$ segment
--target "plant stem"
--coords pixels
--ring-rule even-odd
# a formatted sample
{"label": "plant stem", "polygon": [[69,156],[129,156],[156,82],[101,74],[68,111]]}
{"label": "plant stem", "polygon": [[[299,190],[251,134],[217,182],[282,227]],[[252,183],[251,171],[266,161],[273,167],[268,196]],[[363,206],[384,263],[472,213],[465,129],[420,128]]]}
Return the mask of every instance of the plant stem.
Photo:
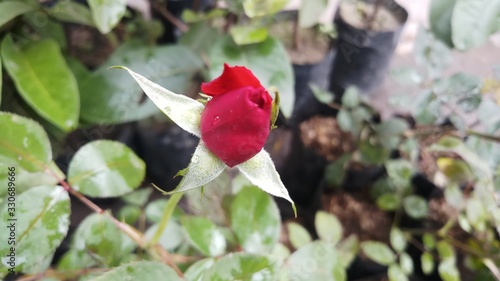
{"label": "plant stem", "polygon": [[[146,248],[147,245],[146,240],[143,234],[133,227],[116,219],[111,213],[105,211],[87,198],[82,194],[72,188],[65,180],[49,167],[45,165],[45,168],[60,184],[66,191],[75,197],[88,207],[95,212],[99,214],[105,215],[111,219],[115,226],[135,241],[137,245],[141,248]],[[174,269],[179,276],[183,278],[183,273],[178,267],[169,253],[158,244],[152,248],[159,259]]]}
{"label": "plant stem", "polygon": [[184,33],[188,31],[189,31],[189,27],[184,23],[178,19],[173,15],[160,3],[153,1],[152,2],[152,7],[156,10],[167,20],[175,26],[182,32]]}
{"label": "plant stem", "polygon": [[466,133],[470,135],[476,136],[487,140],[498,142],[500,142],[500,137],[486,134],[478,132],[471,130],[467,130]]}
{"label": "plant stem", "polygon": [[154,235],[150,241],[148,242],[151,244],[157,244],[169,221],[172,215],[175,208],[182,197],[184,193],[185,192],[180,192],[176,193],[173,193],[169,199],[166,205],[161,219],[158,225],[158,227]]}

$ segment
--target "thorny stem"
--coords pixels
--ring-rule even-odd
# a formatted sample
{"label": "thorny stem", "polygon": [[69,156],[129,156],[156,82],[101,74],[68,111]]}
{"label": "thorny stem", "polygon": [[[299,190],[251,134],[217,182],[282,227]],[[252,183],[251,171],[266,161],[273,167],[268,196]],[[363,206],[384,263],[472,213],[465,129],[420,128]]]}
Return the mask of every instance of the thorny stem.
{"label": "thorny stem", "polygon": [[66,191],[75,197],[96,213],[104,215],[111,219],[115,226],[135,241],[140,248],[146,248],[153,256],[157,256],[161,260],[175,270],[177,274],[181,277],[183,277],[183,274],[174,261],[172,257],[162,246],[154,242],[152,247],[146,247],[147,244],[143,234],[133,227],[116,219],[116,218],[109,213],[106,212],[94,203],[87,198],[82,194],[75,190],[62,178],[58,175],[53,170],[46,166],[45,168],[60,184]]}

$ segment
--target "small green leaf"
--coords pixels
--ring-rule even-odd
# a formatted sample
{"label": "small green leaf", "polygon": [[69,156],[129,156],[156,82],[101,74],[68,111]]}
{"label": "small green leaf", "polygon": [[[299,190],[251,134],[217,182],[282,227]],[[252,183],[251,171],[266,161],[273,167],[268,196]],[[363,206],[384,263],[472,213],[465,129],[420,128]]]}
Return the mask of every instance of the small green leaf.
{"label": "small green leaf", "polygon": [[248,280],[274,280],[275,278],[277,269],[275,263],[271,261],[266,257],[242,252],[238,253],[232,253],[225,256],[216,261],[214,265],[204,272],[202,281],[210,281],[214,280],[221,281]]}
{"label": "small green leaf", "polygon": [[428,250],[432,250],[434,249],[436,245],[436,241],[434,235],[430,233],[424,233],[422,238],[423,244],[426,248]]}
{"label": "small green leaf", "polygon": [[418,219],[420,219],[426,217],[428,212],[428,208],[427,201],[423,198],[420,196],[415,195],[411,195],[406,197],[405,197],[403,201],[403,205],[406,213],[413,218]]}
{"label": "small green leaf", "polygon": [[352,234],[347,238],[341,241],[337,245],[337,249],[339,253],[339,254],[342,258],[340,261],[343,267],[347,269],[349,267],[356,257],[358,253],[359,249],[359,241],[356,235]]}
{"label": "small green leaf", "polygon": [[347,107],[349,108],[353,108],[358,106],[360,102],[359,92],[357,88],[351,86],[347,88],[342,97],[342,105]]}
{"label": "small green leaf", "polygon": [[390,72],[391,77],[398,83],[402,85],[415,85],[419,84],[423,82],[423,79],[419,73],[415,68],[411,67],[399,67],[401,68],[392,69]]}
{"label": "small green leaf", "polygon": [[255,185],[264,191],[274,196],[280,197],[286,199],[291,203],[295,213],[295,206],[293,201],[290,197],[287,190],[283,184],[271,158],[267,152],[263,149],[256,155],[242,164],[237,165],[238,170]]}
{"label": "small green leaf", "polygon": [[213,258],[207,258],[198,261],[193,264],[186,270],[184,274],[184,278],[189,281],[202,281],[203,279],[203,274],[210,268],[214,265],[215,261]]}
{"label": "small green leaf", "polygon": [[466,162],[461,160],[447,157],[438,158],[436,162],[439,169],[450,181],[455,182],[461,183],[461,182],[473,180],[474,178],[472,171]]}
{"label": "small green leaf", "polygon": [[406,281],[410,279],[408,277],[397,264],[391,264],[388,269],[388,276],[390,281]]}
{"label": "small green leaf", "polygon": [[245,187],[235,197],[231,205],[231,225],[239,243],[244,250],[248,252],[261,253],[270,252],[274,247],[278,240],[280,234],[281,224],[278,207],[272,198],[267,194],[255,187]]}
{"label": "small green leaf", "polygon": [[2,136],[0,139],[0,163],[5,163],[8,165],[17,166],[29,172],[43,171],[48,164],[52,161],[52,152],[49,139],[43,128],[33,120],[10,113],[0,112],[0,128],[2,128]]}
{"label": "small green leaf", "polygon": [[449,185],[445,187],[444,193],[446,201],[449,205],[458,210],[462,210],[465,206],[465,199],[463,194],[458,185],[459,184],[449,184]]}
{"label": "small green leaf", "polygon": [[98,265],[98,262],[89,254],[83,251],[79,251],[71,249],[64,254],[58,262],[57,269],[63,271],[75,270],[93,267]]}
{"label": "small green leaf", "polygon": [[424,252],[421,256],[421,264],[423,273],[427,275],[431,274],[434,269],[434,260],[433,255],[428,252]]}
{"label": "small green leaf", "polygon": [[312,240],[311,236],[307,230],[301,225],[297,223],[292,222],[287,224],[288,234],[289,239],[292,246],[296,249],[297,249],[311,242],[312,242]]}
{"label": "small green leaf", "polygon": [[84,219],[78,226],[73,236],[72,247],[75,250],[88,253],[101,264],[112,266],[120,264],[124,257],[131,253],[135,246],[134,242],[116,226],[106,214],[91,214]]}
{"label": "small green leaf", "polygon": [[[176,249],[178,247],[185,241],[184,237],[184,233],[182,228],[176,220],[170,219],[167,225],[163,231],[160,235],[158,240],[159,244],[167,250],[171,251]],[[158,230],[159,224],[155,224],[146,230],[145,234],[145,238],[151,241],[151,240]]]}
{"label": "small green leaf", "polygon": [[287,261],[287,268],[290,276],[290,280],[312,280],[333,281],[337,281],[336,277],[345,273],[345,269],[341,265],[341,257],[333,244],[323,241],[315,241],[300,248],[289,257]]}
{"label": "small green leaf", "polygon": [[390,242],[393,249],[398,253],[403,251],[406,247],[407,242],[404,233],[398,228],[394,227],[391,229],[390,236]]}
{"label": "small green leaf", "polygon": [[439,274],[443,281],[460,281],[460,274],[456,266],[455,261],[454,259],[445,259],[440,262],[438,266],[438,270]]}
{"label": "small green leaf", "polygon": [[125,14],[127,1],[125,0],[89,0],[88,2],[91,10],[94,21],[97,27],[102,34],[105,34],[109,32],[119,23],[121,19]]}
{"label": "small green leaf", "polygon": [[230,33],[234,41],[237,45],[244,45],[258,43],[265,41],[268,35],[268,29],[255,26],[249,25],[251,26],[243,25],[240,26],[236,25],[231,27]]}
{"label": "small green leaf", "polygon": [[243,4],[244,10],[246,15],[251,18],[274,14],[284,8],[288,2],[288,0],[268,0],[264,1],[260,0],[243,0]]}
{"label": "small green leaf", "polygon": [[387,211],[391,211],[395,210],[399,208],[400,200],[399,196],[397,194],[393,193],[386,193],[381,196],[377,198],[376,202],[378,207],[382,210]]}
{"label": "small green leaf", "polygon": [[463,51],[480,45],[487,41],[488,37],[495,32],[499,30],[498,17],[500,13],[500,1],[496,0],[458,0],[453,9],[453,12],[451,17],[452,39],[454,46],[458,49]]}
{"label": "small green leaf", "polygon": [[226,246],[226,241],[224,235],[212,221],[208,219],[203,217],[187,216],[182,216],[181,219],[181,223],[185,230],[187,234],[188,238],[192,245],[202,252],[205,256],[218,256],[224,253]]}
{"label": "small green leaf", "polygon": [[407,253],[406,252],[402,252],[400,255],[399,260],[399,264],[401,269],[406,275],[410,275],[413,273],[414,267],[413,260],[411,256]]}
{"label": "small green leaf", "polygon": [[9,34],[3,41],[1,49],[3,62],[6,69],[10,76],[14,81],[17,89],[24,100],[40,115],[58,127],[65,131],[69,131],[77,127],[79,115],[80,106],[78,85],[76,80],[66,63],[56,42],[48,39],[36,42],[29,42],[21,46],[17,46]]}
{"label": "small green leaf", "polygon": [[134,225],[136,223],[140,216],[142,212],[140,208],[138,206],[134,205],[125,205],[118,211],[117,218],[118,219],[130,225]]}
{"label": "small green leaf", "polygon": [[315,84],[313,83],[309,83],[308,85],[316,99],[320,102],[324,104],[328,104],[334,101],[334,97],[333,93],[330,92],[321,88]]}
{"label": "small green leaf", "polygon": [[[146,218],[148,221],[152,223],[156,223],[160,221],[164,211],[167,205],[168,201],[167,199],[160,198],[162,199],[157,199],[151,202],[146,206],[145,211]],[[180,217],[183,213],[183,212],[177,205],[173,213],[173,217],[176,218]]]}
{"label": "small green leaf", "polygon": [[388,175],[392,183],[398,188],[405,188],[411,184],[411,180],[415,171],[413,165],[409,161],[402,159],[395,160],[390,160],[386,161],[385,166]]}
{"label": "small green leaf", "polygon": [[440,258],[443,259],[451,259],[455,260],[455,252],[451,244],[444,240],[440,240],[437,244],[437,250]]}
{"label": "small green leaf", "polygon": [[121,197],[122,200],[127,203],[130,204],[138,206],[144,206],[148,200],[153,191],[154,190],[150,187],[146,187],[148,188],[143,188],[129,193]]}
{"label": "small green leaf", "polygon": [[4,1],[0,3],[0,27],[1,27],[8,22],[18,16],[34,10],[36,9],[36,6],[28,4],[28,3],[21,1]]}
{"label": "small green leaf", "polygon": [[70,163],[68,171],[68,180],[75,190],[79,191],[86,195],[94,197],[117,197],[136,189],[142,181],[145,175],[145,165],[143,161],[135,155],[133,151],[122,143],[105,140],[99,140],[87,144],[78,150]]}
{"label": "small green leaf", "polygon": [[247,46],[239,46],[234,43],[230,35],[226,35],[215,43],[209,51],[210,66],[209,73],[209,77],[213,79],[219,76],[225,63],[232,65],[242,65],[251,70],[265,88],[276,87],[280,93],[281,103],[280,109],[286,118],[292,115],[295,97],[293,75],[293,70],[289,58],[283,45],[280,41],[269,36],[265,41]]}
{"label": "small green leaf", "polygon": [[309,28],[313,26],[318,23],[319,16],[326,10],[328,4],[328,0],[310,0],[306,1],[302,1],[299,12],[299,26],[303,28]]}
{"label": "small green leaf", "polygon": [[452,19],[453,9],[457,0],[442,0],[438,1],[431,1],[430,6],[429,20],[430,24],[430,28],[434,35],[449,46],[449,47],[453,47],[452,36],[452,26],[451,21]]}
{"label": "small green leaf", "polygon": [[373,241],[365,241],[360,244],[361,249],[366,256],[372,260],[382,265],[389,265],[395,261],[396,257],[393,251],[385,244],[381,242]]}
{"label": "small green leaf", "polygon": [[321,240],[335,244],[337,244],[340,240],[342,238],[343,232],[342,224],[335,215],[322,211],[317,211],[315,218],[315,227],[318,235]]}
{"label": "small green leaf", "polygon": [[328,164],[325,169],[325,179],[329,187],[330,186],[337,187],[341,185],[344,180],[345,175],[346,171],[346,166],[351,159],[351,155],[350,153],[346,153],[337,159],[333,162]]}
{"label": "small green leaf", "polygon": [[[61,186],[38,186],[32,188],[21,194],[16,196],[15,209],[13,212],[9,210],[10,206],[5,202],[1,205],[0,236],[4,243],[0,243],[0,253],[2,257],[2,263],[0,263],[0,274],[7,272],[8,267],[14,267],[17,272],[22,272],[32,274],[43,272],[49,267],[55,250],[60,244],[66,235],[69,228],[70,206],[70,200],[67,192]],[[14,260],[13,264],[7,264],[6,261],[13,261],[8,255],[14,255]],[[13,252],[11,247],[16,248]]]}
{"label": "small green leaf", "polygon": [[90,9],[86,6],[77,2],[73,1],[58,1],[56,5],[48,10],[48,14],[60,21],[73,23],[85,25],[90,26],[95,26]]}
{"label": "small green leaf", "polygon": [[135,280],[159,280],[180,281],[182,280],[173,269],[161,262],[153,261],[139,261],[121,265],[91,280],[98,281],[112,281]]}
{"label": "small green leaf", "polygon": [[436,78],[440,76],[446,67],[452,62],[452,58],[450,49],[442,42],[434,37],[432,33],[431,33],[423,27],[420,27],[417,33],[413,50],[414,56],[418,64],[426,68],[427,72],[427,77],[432,78]]}

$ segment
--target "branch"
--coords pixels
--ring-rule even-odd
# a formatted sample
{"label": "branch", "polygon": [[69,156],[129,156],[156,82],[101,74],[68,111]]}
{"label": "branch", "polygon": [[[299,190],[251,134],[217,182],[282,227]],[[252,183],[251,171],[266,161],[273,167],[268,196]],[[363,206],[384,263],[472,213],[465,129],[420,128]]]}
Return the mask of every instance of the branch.
{"label": "branch", "polygon": [[178,19],[173,15],[163,6],[158,2],[153,1],[152,3],[152,7],[157,11],[167,20],[175,26],[181,31],[184,33],[188,31],[189,31],[189,26],[184,23]]}

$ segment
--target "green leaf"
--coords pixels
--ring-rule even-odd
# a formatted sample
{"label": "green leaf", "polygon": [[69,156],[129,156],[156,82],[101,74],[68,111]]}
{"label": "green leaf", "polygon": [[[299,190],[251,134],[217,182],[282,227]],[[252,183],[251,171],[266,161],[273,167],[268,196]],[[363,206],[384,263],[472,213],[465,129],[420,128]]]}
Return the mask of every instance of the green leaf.
{"label": "green leaf", "polygon": [[124,264],[109,271],[91,280],[98,281],[111,281],[134,280],[159,280],[180,281],[182,280],[173,269],[163,263],[155,261],[138,261],[133,263]]}
{"label": "green leaf", "polygon": [[328,164],[325,169],[325,179],[328,185],[329,186],[333,186],[337,187],[341,185],[344,180],[344,179],[346,172],[346,166],[351,159],[351,155],[350,153],[346,153],[341,156],[341,157],[337,159],[333,162]]}
{"label": "green leaf", "polygon": [[481,94],[482,82],[480,78],[474,75],[463,73],[457,73],[446,79],[441,79],[435,83],[433,85],[432,89],[439,98],[449,103],[456,103],[464,112],[470,112],[476,109],[479,105],[482,98]]}
{"label": "green leaf", "polygon": [[328,0],[311,0],[307,1],[302,1],[299,12],[299,26],[303,28],[309,28],[313,26],[318,23],[319,16],[326,10],[328,4]]}
{"label": "green leaf", "polygon": [[20,1],[16,0],[18,1],[6,1],[0,2],[0,27],[1,27],[8,22],[18,16],[36,9],[36,6]]}
{"label": "green leaf", "polygon": [[[135,80],[156,106],[161,110],[174,122],[180,127],[190,133],[200,137],[200,117],[204,107],[201,103],[188,97],[170,91],[125,67],[120,67],[126,70]],[[168,77],[175,74],[168,72],[175,71],[185,72],[185,70],[178,69],[179,65],[174,66],[170,65],[162,65],[168,69],[149,69],[150,73],[156,70],[160,75]],[[113,93],[102,102],[110,103],[105,106],[112,106],[115,99],[135,99],[139,97],[135,94],[142,92],[138,91],[127,98],[120,94]],[[129,114],[128,111],[122,112],[118,111],[109,116],[111,121],[116,120],[123,120],[125,113]],[[174,47],[169,52],[166,48],[164,53],[166,56],[175,54],[182,55],[182,53],[186,54],[187,51],[178,52],[180,47]],[[188,78],[181,74],[182,78],[173,79],[167,82],[176,82],[181,83]],[[150,115],[152,111],[147,110],[148,114],[135,116],[141,118]],[[141,105],[137,100],[134,102],[139,109],[147,105]],[[125,86],[134,88],[129,83],[125,83]],[[96,101],[89,100],[89,105]],[[116,84],[111,87],[122,87]],[[123,103],[118,106],[127,106]],[[184,63],[189,61],[186,57]],[[130,89],[122,89],[130,92]],[[92,111],[88,111],[88,114],[92,114]],[[106,119],[109,117],[102,116]],[[127,109],[125,107],[120,110]],[[119,79],[118,83],[122,82]],[[140,54],[146,55],[141,52]],[[189,51],[187,54],[191,54]]]}
{"label": "green leaf", "polygon": [[243,5],[244,10],[246,15],[251,18],[257,17],[274,14],[284,8],[288,2],[288,0],[244,0]]}
{"label": "green leaf", "polygon": [[201,21],[190,25],[188,32],[182,34],[182,35],[179,39],[178,43],[183,45],[192,50],[193,52],[202,56],[207,56],[207,53],[212,47],[220,38],[222,36],[218,30],[213,27],[205,21]]}
{"label": "green leaf", "polygon": [[286,117],[290,117],[292,113],[295,99],[293,73],[290,61],[284,47],[281,42],[276,39],[269,37],[263,42],[246,46],[239,46],[235,44],[230,36],[227,35],[216,42],[209,52],[210,64],[209,75],[211,79],[218,77],[222,71],[224,62],[233,65],[242,65],[250,69],[253,73],[260,81],[263,86],[267,88],[274,86],[279,90],[281,101],[281,110]]}
{"label": "green leaf", "polygon": [[364,140],[359,143],[359,150],[360,156],[362,163],[370,165],[379,165],[384,163],[389,157],[389,150],[380,144],[372,143],[368,140]]}
{"label": "green leaf", "polygon": [[409,280],[408,276],[404,273],[398,264],[391,264],[388,269],[388,276],[390,281],[405,281]]}
{"label": "green leaf", "polygon": [[[43,185],[51,185],[49,186],[57,185],[59,179],[63,179],[65,176],[59,169],[53,161],[48,166],[48,168],[38,172],[28,172],[18,166],[9,166],[8,163],[0,163],[0,171],[8,171],[0,174],[0,186],[3,186],[7,187],[9,182],[9,177],[8,172],[9,167],[15,167],[15,180],[16,194],[20,194],[33,187]],[[0,189],[0,198],[6,197],[8,191],[7,188]]]}
{"label": "green leaf", "polygon": [[226,248],[226,242],[225,238],[223,234],[213,222],[207,218],[202,217],[188,216],[182,216],[181,219],[181,223],[185,230],[187,234],[188,238],[192,245],[205,255],[214,257],[223,254]]}
{"label": "green leaf", "polygon": [[271,261],[266,257],[247,253],[231,253],[217,260],[213,266],[206,270],[203,276],[203,281],[210,281],[214,280],[221,281],[248,280],[274,280],[276,273],[275,263]]}
{"label": "green leaf", "polygon": [[455,252],[451,244],[444,240],[440,240],[437,244],[437,251],[439,255],[440,258],[444,260],[447,259],[455,260]]}
{"label": "green leaf", "polygon": [[335,244],[337,244],[340,240],[342,238],[343,232],[342,224],[335,215],[322,211],[318,211],[316,214],[314,223],[318,236],[321,240]]}
{"label": "green leaf", "polygon": [[400,196],[394,193],[386,193],[377,198],[376,203],[378,207],[382,210],[387,211],[391,211],[395,210],[399,207],[400,201]]}
{"label": "green leaf", "polygon": [[[166,199],[160,198],[162,199],[157,199],[151,202],[146,206],[145,211],[146,218],[148,221],[152,223],[156,223],[160,221],[163,214],[165,208],[166,208],[168,200]],[[172,215],[175,219],[176,218],[180,217],[183,213],[183,212],[177,205]]]}
{"label": "green leaf", "polygon": [[459,159],[452,158],[446,157],[442,157],[437,159],[436,163],[438,168],[451,182],[455,183],[459,183],[466,182],[474,180],[474,176],[470,167],[466,162]]}
{"label": "green leaf", "polygon": [[458,50],[466,50],[480,45],[487,41],[488,37],[495,32],[499,30],[498,19],[500,12],[500,0],[458,0],[454,7],[451,19],[452,31],[452,37],[453,43]]}
{"label": "green leaf", "polygon": [[452,36],[452,16],[455,4],[456,4],[457,0],[442,0],[438,1],[431,1],[430,6],[430,15],[429,13],[430,28],[434,35],[443,42],[447,44],[449,47],[453,47]]}
{"label": "green leaf", "polygon": [[382,265],[389,265],[395,261],[396,257],[393,251],[385,244],[381,242],[375,241],[365,241],[360,244],[361,249],[366,256],[372,260]]}
{"label": "green leaf", "polygon": [[[415,85],[419,84],[423,82],[423,78],[415,68],[411,67],[398,67],[400,68],[391,69],[390,74],[391,77],[398,83],[402,85]],[[440,2],[438,1],[433,1],[433,3],[436,2]]]}
{"label": "green leaf", "polygon": [[401,269],[406,275],[410,275],[413,273],[414,267],[413,260],[411,256],[407,253],[406,252],[402,252],[400,255],[399,260],[399,264],[401,268]]}
{"label": "green leaf", "polygon": [[406,238],[404,234],[399,228],[394,227],[391,229],[390,236],[390,242],[393,249],[398,253],[402,252],[406,247],[407,243]]}
{"label": "green leaf", "polygon": [[395,160],[390,160],[386,161],[385,166],[388,175],[394,185],[398,188],[404,188],[410,185],[412,177],[415,172],[413,166],[409,161],[402,159]]}
{"label": "green leaf", "polygon": [[58,262],[57,269],[63,271],[75,270],[93,267],[99,264],[90,254],[84,252],[71,249],[64,254]]}
{"label": "green leaf", "polygon": [[359,92],[357,88],[351,86],[347,88],[342,97],[342,105],[347,107],[349,108],[353,108],[358,106],[360,102]]}
{"label": "green leaf", "polygon": [[434,249],[436,245],[436,241],[434,235],[433,235],[429,233],[424,233],[422,237],[423,244],[426,248],[428,250],[432,250]]}
{"label": "green leaf", "polygon": [[434,269],[434,259],[432,255],[428,252],[424,252],[421,256],[421,264],[423,273],[428,275],[431,274]]}
{"label": "green leaf", "polygon": [[29,42],[22,46],[16,46],[13,41],[12,37],[8,34],[3,41],[1,50],[5,68],[13,80],[19,93],[28,104],[40,115],[64,131],[69,131],[77,127],[78,123],[80,104],[78,86],[75,78],[66,63],[56,42],[52,40],[46,40],[35,42]]}
{"label": "green leaf", "polygon": [[337,250],[339,254],[342,258],[340,261],[341,265],[345,268],[349,268],[349,267],[356,257],[358,253],[359,249],[359,241],[356,235],[352,234],[347,238],[341,241],[337,244]]}
{"label": "green leaf", "polygon": [[154,190],[150,187],[146,187],[148,188],[143,188],[129,193],[121,197],[122,200],[127,203],[130,204],[138,206],[144,206],[148,200],[153,191]]}
{"label": "green leaf", "polygon": [[394,136],[398,136],[405,132],[409,127],[408,123],[404,120],[400,118],[392,118],[381,122],[381,123],[374,126],[374,128],[379,136],[380,137]]}
{"label": "green leaf", "polygon": [[428,208],[427,201],[423,198],[421,196],[415,195],[411,195],[406,197],[405,197],[403,201],[403,205],[406,213],[411,217],[415,219],[420,219],[426,217],[428,212]]}
{"label": "green leaf", "polygon": [[288,235],[291,246],[297,249],[311,242],[312,242],[312,240],[311,236],[307,230],[301,225],[297,223],[293,222],[287,223]]}
{"label": "green leaf", "polygon": [[283,184],[271,158],[267,152],[263,149],[256,155],[242,164],[237,165],[238,170],[253,184],[269,194],[286,199],[291,203],[295,213],[295,206],[293,201],[290,197],[287,190]]}
{"label": "green leaf", "polygon": [[487,210],[484,206],[484,204],[479,198],[474,197],[467,199],[465,207],[466,207],[466,215],[468,220],[472,226],[476,229],[481,232],[486,230],[486,225],[489,215]]}
{"label": "green leaf", "polygon": [[1,106],[2,96],[2,91],[3,87],[2,83],[3,79],[2,67],[2,63],[1,54],[0,55],[0,104]]}
{"label": "green leaf", "polygon": [[323,241],[315,241],[300,248],[289,257],[287,261],[287,268],[289,273],[290,279],[294,281],[307,280],[338,281],[335,277],[339,275],[338,271],[345,273],[345,269],[342,268],[341,263],[341,257],[335,248],[334,244]]}
{"label": "green leaf", "polygon": [[[14,265],[16,272],[22,272],[32,274],[43,272],[49,267],[53,254],[66,235],[69,228],[70,204],[70,200],[67,192],[61,186],[37,186],[19,195],[15,196],[15,209],[13,213],[7,208],[13,208],[6,201],[1,205],[0,236],[4,243],[0,243],[0,253],[2,257],[2,263],[0,263],[0,271],[5,273],[10,265],[4,263],[11,260],[7,256],[12,254],[11,247],[15,248],[14,254],[15,258]],[[15,244],[9,242],[15,240]]]}
{"label": "green leaf", "polygon": [[138,187],[144,178],[145,174],[145,164],[132,150],[125,145],[119,142],[104,140],[99,140],[91,142],[80,148],[74,156],[69,165],[68,174],[68,180],[74,189],[86,195],[94,197],[117,197],[132,191]]}
{"label": "green leaf", "polygon": [[90,9],[86,6],[77,2],[73,1],[58,1],[56,5],[51,8],[47,10],[50,15],[60,21],[73,23],[85,25],[94,27],[95,25]]}
{"label": "green leaf", "polygon": [[460,274],[456,266],[455,261],[454,259],[444,259],[446,260],[442,260],[439,264],[438,269],[439,274],[443,281],[460,281]]}
{"label": "green leaf", "polygon": [[280,235],[281,224],[279,211],[275,202],[269,195],[254,187],[245,187],[235,197],[231,205],[231,224],[233,231],[236,236],[239,243],[244,250],[248,252],[261,253],[270,252],[277,242]]}
{"label": "green leaf", "polygon": [[187,173],[184,175],[182,180],[175,190],[169,193],[178,192],[182,192],[202,186],[210,182],[222,173],[226,166],[225,164],[206,147],[202,141],[200,141],[191,159],[191,161],[187,169]]}
{"label": "green leaf", "polygon": [[91,10],[94,21],[96,26],[103,35],[109,32],[119,23],[121,19],[125,14],[127,1],[125,0],[89,0],[88,2]]}
{"label": "green leaf", "polygon": [[96,260],[101,264],[109,266],[116,266],[120,264],[124,257],[131,253],[135,246],[134,242],[116,226],[106,214],[91,214],[84,219],[78,226],[73,236],[72,243],[72,248],[77,251],[89,253]]}
{"label": "green leaf", "polygon": [[417,33],[413,50],[414,56],[418,64],[426,68],[429,78],[436,78],[440,76],[446,67],[450,64],[452,60],[451,53],[450,49],[443,43],[435,38],[434,38],[433,34],[428,31],[422,27],[420,27]]}
{"label": "green leaf", "polygon": [[[177,221],[170,219],[167,225],[161,234],[158,241],[160,245],[167,250],[171,251],[175,249],[181,245],[184,241],[184,233],[182,228]],[[154,223],[145,233],[145,238],[150,241],[158,230],[159,225]]]}
{"label": "green leaf", "polygon": [[138,206],[134,205],[124,205],[118,212],[117,216],[116,216],[118,220],[123,221],[128,224],[130,225],[134,225],[137,221],[141,215],[142,211],[141,210]]}
{"label": "green leaf", "polygon": [[309,83],[308,85],[316,99],[320,102],[324,104],[328,104],[334,101],[334,97],[333,93],[330,92],[321,88],[315,84],[313,83]]}
{"label": "green leaf", "polygon": [[238,45],[242,45],[253,44],[262,42],[266,40],[268,36],[268,32],[266,28],[255,26],[249,25],[251,26],[245,25],[236,25],[231,27],[230,31],[229,31],[234,41]]}
{"label": "green leaf", "polygon": [[215,261],[213,258],[207,258],[198,261],[193,264],[186,270],[184,274],[184,278],[189,281],[202,281],[203,279],[203,274],[210,268],[214,265]]}
{"label": "green leaf", "polygon": [[8,165],[19,167],[29,172],[34,172],[43,171],[48,164],[52,161],[52,152],[49,139],[46,133],[40,125],[33,120],[10,113],[0,112],[0,128],[2,128],[2,136],[0,139],[0,163],[5,163]]}
{"label": "green leaf", "polygon": [[431,91],[427,91],[420,94],[419,95],[414,103],[414,106],[412,110],[413,115],[418,124],[427,125],[431,125],[437,120],[440,115],[440,103],[435,94]]}

